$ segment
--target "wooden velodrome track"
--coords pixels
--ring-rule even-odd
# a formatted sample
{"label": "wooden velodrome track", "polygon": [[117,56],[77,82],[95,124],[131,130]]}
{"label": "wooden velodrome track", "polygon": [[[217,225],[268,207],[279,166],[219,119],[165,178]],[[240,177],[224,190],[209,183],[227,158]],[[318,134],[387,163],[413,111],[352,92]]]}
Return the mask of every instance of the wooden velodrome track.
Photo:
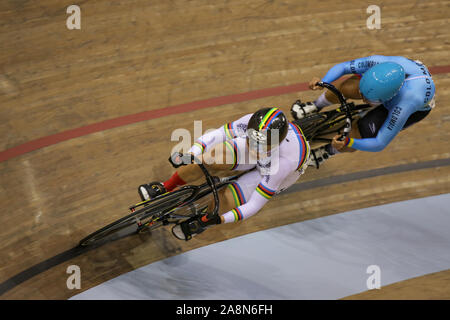
{"label": "wooden velodrome track", "polygon": [[[233,0],[228,1],[134,0],[124,1],[84,0],[76,2],[81,8],[81,30],[67,30],[66,9],[74,1],[60,0],[25,1],[5,0],[0,2],[0,198],[2,212],[0,219],[0,280],[3,299],[64,299],[121,274],[155,261],[218,241],[273,227],[374,205],[450,192],[450,62],[449,1],[378,1],[382,11],[381,30],[369,30],[366,26],[368,2],[353,1]],[[386,170],[386,174],[281,195],[272,201],[255,217],[237,224],[216,227],[188,242],[176,241],[167,230],[158,230],[151,235],[127,237],[87,252],[70,251],[83,237],[126,213],[127,206],[137,201],[137,185],[156,179],[165,179],[173,172],[166,159],[176,142],[169,141],[172,131],[180,127],[193,131],[193,120],[203,120],[203,129],[214,128],[262,106],[280,106],[285,112],[298,97],[307,100],[315,98],[318,92],[306,91],[305,83],[315,76],[322,76],[333,64],[373,54],[402,55],[423,61],[432,71],[436,87],[436,109],[423,121],[402,133],[382,152],[339,155],[318,170],[309,169],[299,182],[310,181],[378,169],[425,163],[424,168],[406,171]],[[395,284],[374,292],[364,293],[350,298],[450,298],[448,271]],[[77,264],[82,269],[82,290],[67,290],[66,267]]]}

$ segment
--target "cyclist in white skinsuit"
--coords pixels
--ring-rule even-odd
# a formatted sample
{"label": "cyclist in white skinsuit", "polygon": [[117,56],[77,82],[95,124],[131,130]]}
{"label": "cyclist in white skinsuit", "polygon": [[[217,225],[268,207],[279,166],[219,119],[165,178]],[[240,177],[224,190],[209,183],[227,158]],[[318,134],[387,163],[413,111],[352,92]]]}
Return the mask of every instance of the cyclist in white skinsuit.
{"label": "cyclist in white skinsuit", "polygon": [[[220,192],[220,198],[221,208],[228,206],[227,211],[211,220],[207,220],[207,214],[192,218],[174,227],[173,232],[178,239],[187,239],[203,231],[208,227],[216,224],[236,222],[248,218],[256,213],[276,194],[284,190],[296,182],[307,166],[310,150],[309,146],[300,129],[292,123],[288,122],[282,111],[277,108],[264,108],[253,114],[248,114],[233,122],[227,124],[199,138],[189,151],[197,157],[213,149],[221,143],[225,143],[224,154],[228,160],[226,164],[217,164],[208,165],[209,161],[204,161],[207,168],[212,169],[242,171],[257,169],[246,173]],[[169,192],[188,181],[192,181],[201,177],[201,170],[194,164],[179,168],[170,179],[162,183],[156,182],[141,186],[145,194],[148,190],[149,198],[165,192]],[[155,188],[158,192],[154,193]]]}
{"label": "cyclist in white skinsuit", "polygon": [[[258,212],[273,195],[284,190],[296,182],[305,169],[304,165],[309,156],[309,146],[300,129],[295,125],[289,122],[286,136],[278,146],[272,147],[265,158],[255,161],[251,161],[251,143],[247,144],[248,124],[252,114],[248,114],[241,118],[201,137],[189,151],[198,156],[213,146],[223,142],[231,152],[233,159],[231,170],[243,171],[255,168],[257,169],[241,176],[236,182],[228,186],[234,196],[236,207],[222,215],[224,224],[248,218]],[[277,108],[268,109],[267,115],[274,114],[282,112]]]}

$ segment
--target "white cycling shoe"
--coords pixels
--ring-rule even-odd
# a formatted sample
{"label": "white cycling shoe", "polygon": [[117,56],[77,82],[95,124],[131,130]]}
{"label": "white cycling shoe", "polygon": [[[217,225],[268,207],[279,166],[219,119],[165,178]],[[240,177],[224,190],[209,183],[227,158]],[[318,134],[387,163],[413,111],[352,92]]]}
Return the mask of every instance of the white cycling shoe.
{"label": "white cycling shoe", "polygon": [[307,115],[317,111],[320,109],[313,103],[315,102],[309,102],[303,103],[299,100],[298,100],[292,105],[291,109],[291,113],[294,119],[298,120],[302,119]]}

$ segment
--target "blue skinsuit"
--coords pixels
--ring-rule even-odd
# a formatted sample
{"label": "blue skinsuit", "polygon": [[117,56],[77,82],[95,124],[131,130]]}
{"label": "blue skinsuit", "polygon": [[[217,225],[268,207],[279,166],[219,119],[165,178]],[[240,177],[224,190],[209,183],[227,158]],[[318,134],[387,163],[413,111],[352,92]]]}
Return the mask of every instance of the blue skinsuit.
{"label": "blue skinsuit", "polygon": [[383,150],[401,130],[409,117],[416,111],[426,111],[431,109],[428,104],[434,96],[435,92],[435,87],[431,75],[426,67],[419,62],[415,61],[399,56],[387,56],[376,55],[340,63],[331,68],[321,81],[331,83],[345,74],[362,74],[375,64],[386,62],[394,62],[399,64],[404,68],[406,75],[406,80],[397,95],[382,105],[389,111],[385,122],[384,122],[375,138],[357,139],[351,139],[349,146],[357,150],[377,152]]}

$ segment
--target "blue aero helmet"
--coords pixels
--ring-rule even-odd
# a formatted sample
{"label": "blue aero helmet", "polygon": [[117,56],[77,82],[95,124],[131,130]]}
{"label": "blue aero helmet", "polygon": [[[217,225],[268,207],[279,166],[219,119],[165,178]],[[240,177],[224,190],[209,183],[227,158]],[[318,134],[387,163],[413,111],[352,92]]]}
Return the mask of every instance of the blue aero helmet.
{"label": "blue aero helmet", "polygon": [[359,84],[359,89],[361,93],[368,101],[376,103],[383,103],[393,98],[398,92],[402,86],[405,80],[405,72],[402,66],[393,62],[383,62],[372,67],[363,74]]}

